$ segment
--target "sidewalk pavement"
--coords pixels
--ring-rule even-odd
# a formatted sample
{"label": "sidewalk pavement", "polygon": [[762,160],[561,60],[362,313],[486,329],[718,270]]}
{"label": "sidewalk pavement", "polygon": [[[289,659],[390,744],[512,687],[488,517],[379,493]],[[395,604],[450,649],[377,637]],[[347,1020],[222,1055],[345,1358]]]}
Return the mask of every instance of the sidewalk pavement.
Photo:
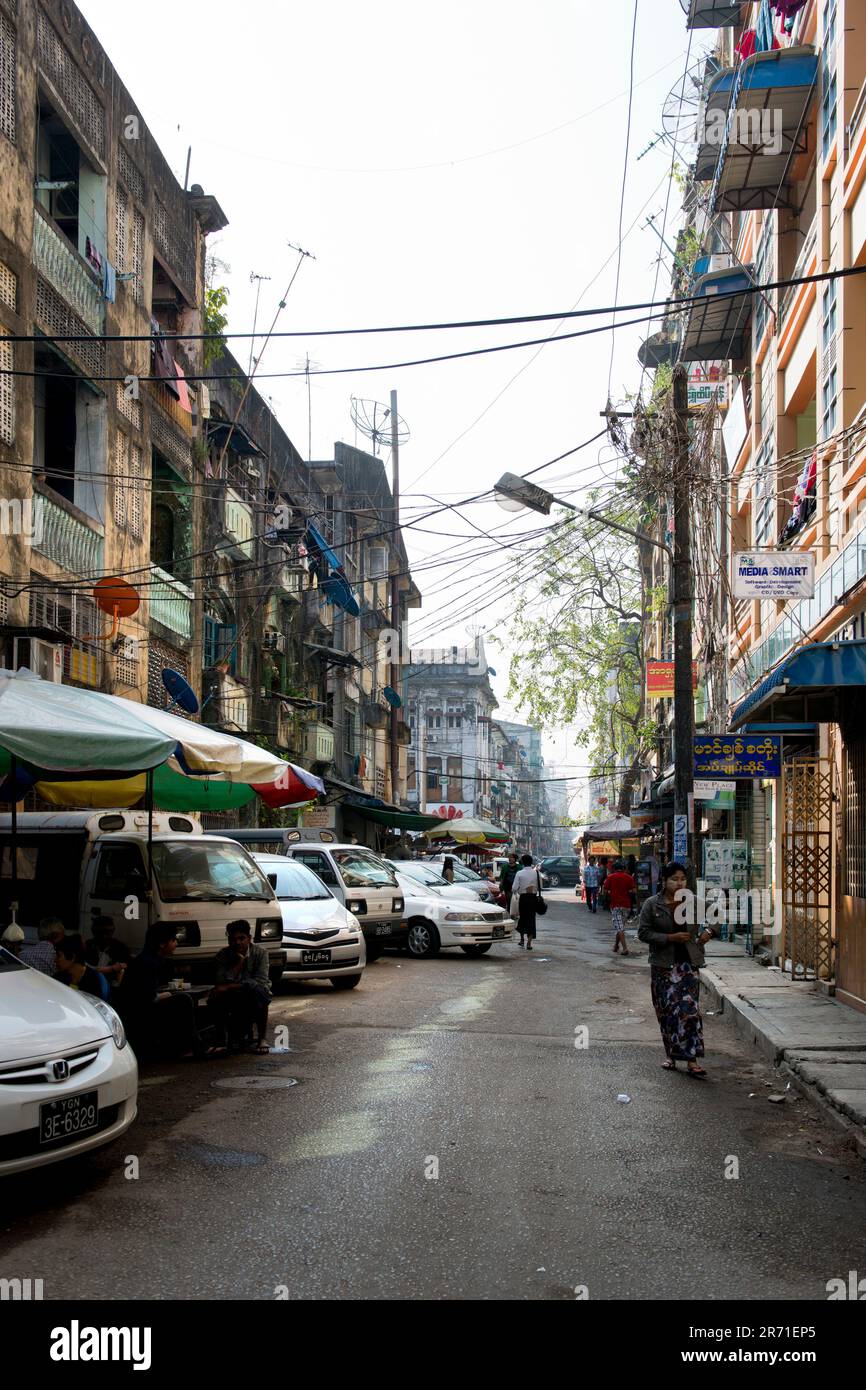
{"label": "sidewalk pavement", "polygon": [[745,1039],[789,1075],[792,1085],[848,1130],[861,1157],[866,1158],[866,1015],[826,995],[815,982],[794,982],[776,967],[766,967],[744,953],[743,943],[715,941],[707,949],[707,964],[700,974],[712,1007],[725,1016]]}

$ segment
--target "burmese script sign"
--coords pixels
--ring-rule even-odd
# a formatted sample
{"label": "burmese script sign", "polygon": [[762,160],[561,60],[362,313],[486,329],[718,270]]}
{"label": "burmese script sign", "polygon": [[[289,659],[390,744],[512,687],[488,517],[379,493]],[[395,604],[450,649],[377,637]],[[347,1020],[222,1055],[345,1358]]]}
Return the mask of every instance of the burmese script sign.
{"label": "burmese script sign", "polygon": [[733,778],[773,778],[781,775],[781,735],[747,735],[725,734],[721,735],[694,735],[694,777],[704,779]]}
{"label": "burmese script sign", "polygon": [[770,551],[764,552],[736,552],[733,556],[733,593],[736,598],[762,599],[787,599],[804,597],[811,598],[814,594],[815,557],[811,551]]}

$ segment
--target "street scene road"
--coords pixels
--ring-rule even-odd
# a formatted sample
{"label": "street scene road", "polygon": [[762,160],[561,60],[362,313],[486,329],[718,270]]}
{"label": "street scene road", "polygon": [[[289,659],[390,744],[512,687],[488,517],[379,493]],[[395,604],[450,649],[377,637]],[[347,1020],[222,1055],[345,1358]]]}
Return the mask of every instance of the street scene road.
{"label": "street scene road", "polygon": [[715,1015],[705,1018],[707,1081],[664,1072],[644,947],[629,938],[636,957],[613,956],[609,913],[592,916],[569,889],[549,890],[550,908],[531,954],[511,942],[474,961],[457,951],[420,961],[391,952],[366,971],[360,989],[340,995],[324,982],[277,994],[270,1018],[287,1029],[287,1053],[142,1068],[139,1120],[117,1145],[83,1160],[14,1178],[4,1191],[0,1277],[41,1278],[50,1299],[516,1299],[826,1299],[826,1281],[866,1267],[866,1172],[844,1138],[803,1100],[768,1104],[779,1084],[770,1065]]}

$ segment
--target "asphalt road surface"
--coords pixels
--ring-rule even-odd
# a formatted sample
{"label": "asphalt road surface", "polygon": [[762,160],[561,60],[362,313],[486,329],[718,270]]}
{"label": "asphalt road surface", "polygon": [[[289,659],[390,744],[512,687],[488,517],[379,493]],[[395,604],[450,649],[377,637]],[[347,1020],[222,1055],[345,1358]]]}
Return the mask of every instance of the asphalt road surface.
{"label": "asphalt road surface", "polygon": [[706,1018],[708,1081],[664,1072],[644,946],[629,960],[613,955],[609,914],[590,917],[569,889],[549,892],[550,907],[532,955],[506,943],[478,961],[452,950],[429,962],[392,954],[368,968],[360,988],[343,994],[313,982],[279,995],[270,1018],[288,1029],[289,1053],[143,1068],[139,1120],[120,1144],[92,1158],[4,1181],[0,1214],[0,1277],[43,1278],[45,1299],[474,1299],[573,1300],[583,1288],[591,1299],[826,1299],[827,1280],[866,1270],[866,1167],[806,1101],[768,1104],[773,1072],[720,1018]]}

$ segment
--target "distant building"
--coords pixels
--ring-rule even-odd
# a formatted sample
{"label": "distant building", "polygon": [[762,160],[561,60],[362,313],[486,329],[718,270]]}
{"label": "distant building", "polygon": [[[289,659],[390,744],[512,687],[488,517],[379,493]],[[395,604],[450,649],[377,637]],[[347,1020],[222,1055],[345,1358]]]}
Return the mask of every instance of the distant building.
{"label": "distant building", "polygon": [[493,777],[491,720],[498,705],[490,682],[483,640],[480,636],[470,648],[411,649],[411,662],[406,672],[410,734],[408,777],[408,800],[420,810],[443,818],[470,817],[490,819],[493,811],[491,788]]}

